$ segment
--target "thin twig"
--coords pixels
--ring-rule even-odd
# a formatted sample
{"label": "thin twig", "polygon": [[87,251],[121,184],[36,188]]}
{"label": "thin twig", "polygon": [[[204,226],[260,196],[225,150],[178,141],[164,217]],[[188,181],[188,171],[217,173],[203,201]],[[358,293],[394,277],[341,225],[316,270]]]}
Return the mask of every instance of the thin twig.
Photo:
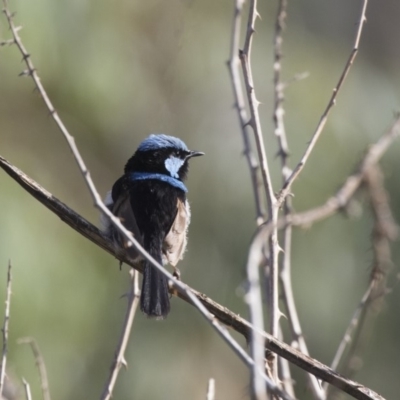
{"label": "thin twig", "polygon": [[[281,77],[282,73],[282,61],[283,53],[282,49],[284,28],[287,15],[287,0],[279,0],[275,23],[274,42],[273,40],[274,58],[273,69],[274,75],[273,79],[274,83],[274,109],[273,114],[274,132],[278,142],[278,152],[281,162],[281,173],[283,185],[292,172],[289,165],[289,157],[290,153],[287,139],[284,119],[285,111],[283,106],[284,100],[284,90],[286,86]],[[280,267],[280,271],[279,276],[281,284],[282,294],[283,301],[286,307],[286,314],[292,334],[292,340],[296,341],[298,347],[304,354],[309,355],[301,327],[300,322],[295,304],[291,278],[291,260],[292,226],[288,225],[284,227],[282,244],[283,252]],[[324,394],[321,386],[315,376],[311,374],[307,374],[308,380],[313,394],[316,399],[324,399]],[[290,366],[282,365],[281,368],[286,377],[282,377],[285,389],[293,396],[294,390],[291,375]],[[284,216],[286,217],[292,213],[292,201],[289,195],[285,198],[283,206]],[[291,391],[287,388],[291,386]]]}
{"label": "thin twig", "polygon": [[[390,208],[388,195],[384,187],[384,179],[383,174],[378,164],[369,168],[366,173],[364,178],[365,186],[370,202],[371,207],[374,218],[374,225],[372,237],[372,246],[374,257],[373,266],[370,277],[370,284],[353,315],[335,355],[331,368],[337,370],[346,348],[351,343],[351,348],[346,357],[347,361],[343,369],[347,375],[355,372],[354,364],[360,365],[361,363],[351,363],[359,346],[362,330],[370,313],[370,310],[377,300],[381,304],[385,295],[388,291],[386,287],[386,283],[389,270],[392,264],[391,257],[390,243],[397,239],[399,229],[394,219]],[[378,307],[374,306],[375,316]]]}
{"label": "thin twig", "polygon": [[[297,397],[295,395],[294,385],[294,381],[291,375],[290,364],[285,358],[281,357],[278,360],[279,376],[282,383],[282,387],[287,393],[293,397]],[[279,339],[283,341],[283,333],[281,328],[280,327],[280,332]]]}
{"label": "thin twig", "polygon": [[[126,252],[122,253],[117,251],[107,236],[93,225],[56,198],[17,168],[0,156],[0,167],[29,193],[73,229],[112,255],[125,264],[142,272],[141,265],[130,259]],[[383,398],[364,386],[341,376],[327,366],[289,346],[263,331],[266,348],[271,351],[276,353],[306,371],[314,374],[319,378],[332,384],[357,399],[364,400],[374,400]],[[225,325],[244,336],[247,341],[250,337],[250,333],[253,328],[250,323],[225,307],[217,303],[206,295],[188,287],[191,292],[201,301],[211,314]],[[178,297],[192,305],[191,299],[185,293],[177,292]],[[288,222],[282,219],[280,227]],[[174,287],[169,290],[174,294]],[[371,151],[375,152],[372,146]]]}
{"label": "thin twig", "polygon": [[35,339],[30,337],[26,337],[18,340],[18,344],[28,344],[31,348],[35,359],[35,363],[38,368],[42,392],[43,400],[51,400],[47,372],[45,364],[44,359],[41,353],[38,345]]}
{"label": "thin twig", "polygon": [[31,392],[29,383],[23,378],[22,379],[23,383],[25,392],[26,400],[32,400]]}
{"label": "thin twig", "polygon": [[251,117],[248,123],[253,129],[261,168],[261,172],[268,206],[269,217],[271,219],[272,209],[276,200],[273,189],[265,148],[258,109],[260,103],[256,97],[252,72],[251,63],[251,53],[253,38],[255,31],[255,22],[258,15],[257,6],[257,0],[250,0],[249,12],[246,35],[243,50],[240,51],[240,58],[242,65],[243,74]]}
{"label": "thin twig", "polygon": [[[334,196],[330,197],[323,205],[310,210],[294,214],[282,218],[276,223],[279,229],[289,225],[304,227],[309,227],[316,222],[327,218],[331,216],[341,209],[345,207],[356,192],[360,187],[366,174],[372,166],[376,165],[380,159],[392,144],[400,135],[400,115],[397,115],[395,120],[391,127],[382,135],[376,143],[370,145],[356,172],[349,176]],[[267,237],[271,234],[273,227],[271,223],[266,223],[260,227],[253,240],[260,236]]]}
{"label": "thin twig", "polygon": [[[66,141],[80,170],[94,201],[94,205],[102,212],[109,217],[112,224],[125,236],[144,258],[148,260],[152,265],[169,279],[178,291],[185,294],[204,317],[246,365],[251,368],[254,366],[254,361],[239,344],[238,342],[233,339],[226,329],[222,327],[210,312],[204,306],[190,290],[185,284],[178,280],[170,273],[149,254],[123,225],[120,220],[113,215],[103,202],[95,186],[90,174],[76,145],[74,137],[70,134],[60,118],[48,96],[40,80],[29,54],[26,50],[18,34],[18,30],[15,26],[10,12],[8,8],[7,0],[3,0],[5,8],[4,11],[15,42],[22,55],[27,68],[25,75],[31,76],[49,111]],[[272,393],[279,395],[286,399],[290,398],[270,379],[269,379],[261,369],[257,368],[257,374],[261,374]]]}
{"label": "thin twig", "polygon": [[[268,208],[268,219],[275,228],[279,210],[273,189],[263,137],[258,109],[260,103],[256,97],[251,65],[251,52],[256,19],[258,15],[257,6],[257,0],[250,0],[249,13],[245,41],[243,49],[240,53],[240,58],[242,65],[243,74],[251,117],[249,123],[253,130],[257,149]],[[273,229],[267,239],[269,247],[267,263],[265,269],[267,302],[269,310],[269,331],[273,336],[278,337],[279,319],[281,315],[279,308],[278,275],[278,264],[279,248],[277,234],[277,229]],[[270,361],[272,373],[277,382],[277,358],[273,355]],[[257,270],[252,273],[253,277],[258,276],[258,271],[261,264],[251,264],[247,263],[247,272],[249,268]],[[250,308],[262,308],[261,297],[258,304],[249,303]],[[257,345],[252,351],[260,351],[261,347]],[[257,315],[257,310],[250,310],[251,315]],[[249,255],[249,260],[254,258]],[[260,359],[261,355],[256,357]]]}
{"label": "thin twig", "polygon": [[6,367],[8,347],[8,337],[9,327],[10,311],[11,289],[12,280],[11,269],[12,267],[10,259],[8,265],[7,278],[6,295],[5,308],[4,321],[2,329],[3,343],[2,354],[2,358],[0,372],[0,398],[2,398],[4,389],[5,378],[6,374]]}
{"label": "thin twig", "polygon": [[207,395],[206,400],[215,400],[215,380],[214,378],[210,378],[208,384],[207,391]]}
{"label": "thin twig", "polygon": [[[283,55],[282,48],[283,39],[282,34],[285,27],[285,22],[287,14],[287,0],[279,0],[275,25],[274,46],[274,107],[273,118],[275,129],[274,131],[278,141],[279,150],[278,154],[281,160],[281,172],[283,185],[289,177],[292,171],[289,165],[289,157],[290,153],[286,135],[284,119],[285,112],[283,108],[285,83],[281,79],[282,66],[281,64]],[[292,285],[291,272],[291,260],[292,226],[288,225],[284,227],[282,247],[283,251],[279,278],[280,277],[283,301],[286,307],[286,314],[292,334],[292,339],[296,342],[298,347],[304,354],[309,355],[308,349],[305,341],[295,303]],[[311,374],[307,374],[307,376],[312,393],[316,399],[325,399],[324,391],[315,376]],[[293,213],[291,196],[287,196],[284,200],[283,205],[284,217],[286,218]]]}
{"label": "thin twig", "polygon": [[[251,124],[246,111],[242,86],[239,71],[240,60],[239,55],[240,29],[244,0],[236,0],[232,28],[230,59],[228,63],[237,111],[244,144],[244,152],[246,156],[250,171],[252,180],[254,197],[256,206],[257,222],[258,227],[264,220],[264,209],[262,201],[261,186],[259,179],[259,165],[251,149],[249,134],[248,129]],[[260,331],[264,331],[264,325],[262,300],[259,277],[259,265],[248,265],[247,272],[247,278],[249,286],[245,299],[249,308],[249,317],[252,324]],[[259,400],[266,400],[267,397],[265,385],[256,370],[264,368],[264,347],[263,338],[254,331],[250,340],[251,354],[254,361],[254,365],[251,377],[251,386],[253,397]],[[246,40],[248,55],[250,58],[251,36],[248,27]],[[269,178],[264,169],[262,173],[265,184]],[[252,121],[254,121],[254,113],[258,111],[251,108]],[[249,104],[252,101],[248,95],[248,97]],[[251,18],[249,13],[249,24]],[[255,124],[252,124],[254,130]],[[255,4],[253,11],[255,11]],[[243,54],[241,53],[242,60]]]}
{"label": "thin twig", "polygon": [[246,266],[247,280],[249,286],[245,296],[245,300],[249,308],[249,318],[252,325],[257,329],[252,330],[250,343],[251,353],[254,362],[254,366],[251,377],[252,399],[263,400],[267,400],[266,388],[264,382],[262,381],[257,373],[257,368],[264,368],[265,363],[264,362],[265,355],[264,346],[264,339],[262,335],[257,332],[264,332],[264,323],[262,301],[262,295],[259,274],[259,267],[261,264],[259,257],[261,253],[258,253],[259,249],[250,248],[250,251],[257,252],[256,254],[249,255],[249,261]]}
{"label": "thin twig", "polygon": [[113,390],[120,370],[122,366],[128,366],[125,357],[125,352],[128,344],[133,322],[140,299],[139,278],[139,272],[130,268],[131,282],[128,298],[128,305],[119,342],[116,348],[114,360],[112,364],[109,377],[105,385],[103,392],[101,396],[101,400],[108,400],[112,398]]}
{"label": "thin twig", "polygon": [[[346,348],[351,341],[353,333],[357,327],[360,321],[360,317],[364,311],[370,298],[370,295],[372,290],[373,284],[371,283],[363,296],[354,313],[340,343],[333,360],[331,366],[332,370],[337,370],[339,364]],[[328,387],[327,384],[323,384],[326,391]]]}
{"label": "thin twig", "polygon": [[366,20],[366,11],[368,0],[363,0],[359,21],[353,48],[347,62],[325,110],[321,117],[316,129],[302,158],[284,184],[278,196],[278,202],[280,205],[290,192],[292,185],[303,169],[321,134],[324,128],[331,110],[336,103],[337,96],[352,66],[358,52],[361,35],[364,24]]}
{"label": "thin twig", "polygon": [[244,148],[244,153],[249,167],[253,189],[255,204],[257,225],[260,225],[264,220],[265,211],[263,206],[261,190],[262,186],[259,177],[259,164],[252,150],[248,129],[250,124],[248,124],[249,118],[245,106],[244,97],[241,82],[239,70],[240,61],[239,56],[240,31],[242,11],[243,11],[244,0],[236,0],[232,28],[230,56],[228,63],[234,97],[235,105],[237,112],[242,133]]}
{"label": "thin twig", "polygon": [[284,86],[281,79],[282,66],[281,63],[283,54],[282,51],[282,47],[283,39],[282,34],[285,27],[285,22],[287,14],[287,0],[279,0],[278,5],[278,9],[275,23],[274,46],[274,61],[273,65],[274,79],[274,109],[273,113],[274,129],[275,136],[277,137],[279,149],[278,154],[281,158],[282,174],[285,181],[290,176],[291,171],[288,165],[289,149],[286,134],[284,120],[285,111],[283,107],[284,97]]}

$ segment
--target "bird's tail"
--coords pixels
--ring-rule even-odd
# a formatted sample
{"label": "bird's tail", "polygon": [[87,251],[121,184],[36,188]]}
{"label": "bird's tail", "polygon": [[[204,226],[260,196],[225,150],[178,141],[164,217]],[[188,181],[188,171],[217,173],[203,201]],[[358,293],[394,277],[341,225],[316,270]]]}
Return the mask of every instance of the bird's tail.
{"label": "bird's tail", "polygon": [[[168,287],[168,278],[159,271],[146,260],[145,261],[144,266],[142,288],[140,302],[142,311],[150,317],[161,319],[165,318],[168,314],[170,310],[170,305]],[[148,250],[151,256],[161,264],[162,264],[161,251],[161,244],[157,243],[151,243],[150,241],[149,246],[145,246]]]}

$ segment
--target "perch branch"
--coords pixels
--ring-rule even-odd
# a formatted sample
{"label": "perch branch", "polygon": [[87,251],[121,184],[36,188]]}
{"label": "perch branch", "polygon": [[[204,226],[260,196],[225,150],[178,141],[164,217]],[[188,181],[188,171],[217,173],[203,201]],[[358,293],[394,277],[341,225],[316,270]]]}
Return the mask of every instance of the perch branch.
{"label": "perch branch", "polygon": [[[127,254],[116,251],[112,242],[97,228],[56,198],[17,168],[0,156],[0,167],[25,190],[72,228],[95,244],[115,257],[122,262],[140,271],[142,266],[129,258]],[[323,380],[328,382],[359,400],[383,400],[383,398],[364,386],[341,376],[325,365],[278,340],[267,333],[262,332],[267,349],[285,358],[292,363]],[[191,292],[201,301],[211,314],[221,322],[244,336],[248,340],[252,327],[250,323],[225,307],[217,303],[204,294],[188,287]],[[192,305],[191,299],[183,292],[178,292],[177,296]],[[174,289],[170,288],[172,294]]]}
{"label": "perch branch", "polygon": [[[4,11],[15,43],[22,55],[27,69],[23,74],[31,77],[34,82],[58,128],[67,142],[92,197],[94,201],[94,205],[102,212],[109,217],[112,224],[120,231],[145,259],[147,259],[151,264],[171,281],[176,290],[186,295],[203,316],[247,366],[254,369],[254,361],[240,345],[231,336],[227,330],[222,327],[214,317],[190,290],[185,284],[178,280],[153,258],[146,251],[134,237],[131,232],[126,229],[118,218],[115,217],[103,202],[95,186],[90,174],[76,145],[74,137],[70,134],[56,111],[43,86],[29,54],[25,48],[16,28],[13,21],[13,17],[8,8],[8,4],[7,0],[3,0],[4,6]],[[289,399],[289,396],[281,390],[269,377],[265,375],[264,371],[257,367],[256,374],[261,374],[267,385],[274,394],[279,395],[285,399]]]}

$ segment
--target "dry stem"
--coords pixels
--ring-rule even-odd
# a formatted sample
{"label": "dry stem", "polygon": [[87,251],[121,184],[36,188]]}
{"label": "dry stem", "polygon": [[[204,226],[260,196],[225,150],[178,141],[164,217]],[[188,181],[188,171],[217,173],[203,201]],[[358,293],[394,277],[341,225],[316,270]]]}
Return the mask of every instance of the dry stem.
{"label": "dry stem", "polygon": [[214,378],[210,378],[208,383],[207,394],[206,400],[215,400],[215,380]]}
{"label": "dry stem", "polygon": [[128,343],[134,319],[140,298],[139,279],[139,272],[133,269],[130,269],[131,283],[128,298],[128,305],[119,342],[116,349],[114,360],[111,367],[109,377],[105,385],[104,391],[101,396],[101,400],[108,400],[112,398],[113,390],[120,370],[122,366],[128,366],[125,357],[125,353]]}
{"label": "dry stem", "polygon": [[31,392],[29,383],[23,378],[22,379],[23,383],[25,392],[26,400],[32,400]]}
{"label": "dry stem", "polygon": [[22,338],[18,340],[18,344],[28,344],[31,348],[35,359],[35,363],[38,368],[42,392],[43,400],[51,400],[50,394],[49,387],[47,372],[45,364],[44,359],[41,353],[38,345],[34,338],[26,337],[27,338]]}
{"label": "dry stem", "polygon": [[[19,29],[14,26],[13,17],[8,8],[7,0],[3,0],[4,6],[4,11],[15,42],[22,55],[27,68],[22,75],[27,75],[32,78],[47,107],[63,136],[66,140],[82,174],[85,182],[94,201],[94,205],[110,218],[111,221],[123,235],[127,238],[143,257],[149,261],[152,265],[169,279],[177,290],[186,295],[203,316],[207,320],[230,347],[248,367],[252,368],[254,364],[253,360],[246,352],[217,321],[214,317],[188,288],[185,284],[178,280],[153,258],[147,252],[134,237],[112,213],[104,204],[95,186],[90,174],[76,145],[74,137],[70,134],[60,118],[48,96],[40,80],[29,54],[25,48],[18,34]],[[263,370],[257,368],[256,373],[261,375],[272,393],[278,394],[285,399],[290,399],[280,388],[266,376]]]}
{"label": "dry stem", "polygon": [[[140,271],[142,266],[130,259],[127,254],[116,251],[112,242],[99,230],[82,217],[56,198],[17,168],[0,156],[0,167],[29,193],[71,227],[79,233],[124,263]],[[280,355],[304,370],[313,374],[319,378],[332,384],[357,399],[366,400],[384,399],[364,386],[341,376],[327,366],[289,346],[265,332],[262,332],[267,349]],[[241,334],[248,339],[253,328],[250,323],[205,295],[191,288],[188,288],[204,305],[210,312],[224,324]],[[183,292],[177,292],[178,297],[193,305],[191,299]],[[293,214],[292,218],[296,219],[296,215],[300,216],[299,221],[304,223],[304,218],[299,214]],[[377,144],[370,148],[371,152],[376,153]],[[287,222],[283,219],[280,224],[282,228]],[[174,293],[174,288],[171,288],[171,293]],[[366,158],[370,160],[368,152]],[[393,140],[395,135],[390,136]]]}
{"label": "dry stem", "polygon": [[2,354],[2,358],[0,372],[0,398],[2,398],[4,389],[4,385],[6,373],[6,368],[8,345],[8,337],[9,327],[10,311],[11,289],[12,278],[11,271],[12,266],[10,259],[8,265],[7,278],[6,299],[5,304],[5,308],[4,321],[2,329],[3,343]]}
{"label": "dry stem", "polygon": [[[246,36],[243,49],[240,53],[244,80],[251,117],[249,123],[253,130],[260,164],[265,193],[268,209],[268,219],[275,227],[277,222],[279,208],[274,194],[263,137],[258,109],[260,104],[256,97],[252,72],[251,61],[251,53],[253,37],[255,30],[255,22],[258,15],[257,8],[257,0],[251,0],[250,2]],[[278,264],[279,248],[277,236],[277,229],[273,229],[267,239],[269,247],[267,263],[265,271],[267,286],[266,290],[269,313],[269,331],[273,336],[278,337],[280,313],[279,308],[278,275]],[[258,283],[253,279],[259,280],[259,276],[258,271],[261,265],[261,259],[254,254],[249,254],[247,266],[248,278],[250,278],[249,271],[251,275],[249,293],[254,286],[255,293],[250,295],[253,302],[249,304],[251,318],[255,318],[257,314],[258,323],[262,322],[260,318],[262,314],[262,298],[258,297],[257,290]],[[251,342],[254,342],[253,351],[253,356],[261,363],[261,354],[257,355],[254,354],[261,351],[261,346],[255,336]],[[271,361],[273,378],[277,381],[277,361],[274,355]],[[252,263],[258,258],[260,262],[256,264]]]}
{"label": "dry stem", "polygon": [[257,225],[260,225],[264,220],[265,211],[263,206],[261,190],[262,186],[259,177],[259,164],[252,150],[248,129],[249,127],[249,118],[246,110],[240,76],[239,69],[240,62],[239,55],[240,29],[244,0],[236,0],[232,28],[230,58],[228,62],[228,66],[231,78],[232,87],[235,101],[235,107],[237,111],[239,122],[241,128],[244,147],[244,152],[249,167],[253,189],[255,204]]}

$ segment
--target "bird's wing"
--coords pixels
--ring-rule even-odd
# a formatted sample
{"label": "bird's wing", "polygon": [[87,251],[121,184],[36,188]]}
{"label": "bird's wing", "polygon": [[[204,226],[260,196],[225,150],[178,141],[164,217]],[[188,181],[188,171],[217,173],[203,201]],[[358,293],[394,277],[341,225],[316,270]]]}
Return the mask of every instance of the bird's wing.
{"label": "bird's wing", "polygon": [[163,245],[163,253],[167,260],[170,265],[175,266],[183,256],[186,247],[187,241],[187,230],[190,220],[190,210],[188,202],[178,199],[177,204],[177,213],[175,218],[169,231],[164,240]]}
{"label": "bird's wing", "polygon": [[[129,191],[125,193],[120,195],[114,205],[112,210],[113,214],[119,218],[124,227],[128,229],[139,242],[143,246],[143,242],[141,234],[137,224],[136,219],[131,206],[130,196]],[[128,252],[129,256],[134,259],[140,255],[134,247],[133,245],[129,246],[127,238],[118,231],[115,234],[115,239],[124,250]]]}

